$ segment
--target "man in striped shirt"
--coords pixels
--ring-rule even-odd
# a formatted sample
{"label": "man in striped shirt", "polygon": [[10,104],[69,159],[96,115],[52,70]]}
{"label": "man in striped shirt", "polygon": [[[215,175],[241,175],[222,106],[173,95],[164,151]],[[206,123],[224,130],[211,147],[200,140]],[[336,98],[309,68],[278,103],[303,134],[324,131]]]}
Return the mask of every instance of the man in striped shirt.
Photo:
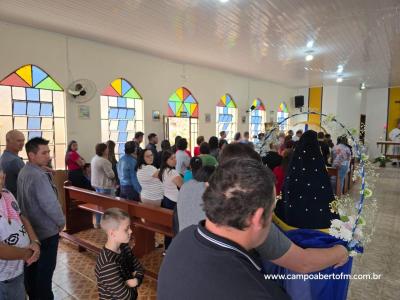
{"label": "man in striped shirt", "polygon": [[133,254],[132,250],[128,244],[132,231],[130,227],[130,219],[128,213],[118,208],[110,208],[104,212],[101,221],[101,227],[107,234],[107,242],[97,258],[95,270],[98,285],[99,297],[100,300],[128,300],[137,299],[137,288],[142,282],[144,274],[144,270],[137,258]]}

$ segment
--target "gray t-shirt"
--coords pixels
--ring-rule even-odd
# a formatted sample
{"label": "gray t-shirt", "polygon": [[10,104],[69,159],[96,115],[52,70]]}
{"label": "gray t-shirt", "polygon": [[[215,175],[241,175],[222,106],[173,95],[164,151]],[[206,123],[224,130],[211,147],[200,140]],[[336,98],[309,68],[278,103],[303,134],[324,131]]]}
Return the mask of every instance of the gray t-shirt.
{"label": "gray t-shirt", "polygon": [[289,249],[292,243],[288,237],[280,231],[274,223],[271,224],[271,229],[267,238],[262,245],[255,249],[259,254],[262,260],[274,260],[279,258],[283,256]]}
{"label": "gray t-shirt", "polygon": [[[203,199],[202,201],[202,196],[206,188],[205,182],[199,182],[193,179],[185,183],[181,188],[178,195],[177,209],[179,224],[179,232],[191,225],[197,225],[202,220],[206,218],[205,213],[202,207]],[[292,243],[276,226],[274,223],[272,223],[270,232],[264,243],[256,249],[260,256],[264,260],[274,260],[283,256],[289,249]]]}
{"label": "gray t-shirt", "polygon": [[179,231],[181,231],[187,227],[191,225],[197,225],[200,221],[205,219],[205,214],[202,207],[203,199],[202,201],[202,196],[206,188],[205,182],[200,182],[192,179],[182,185],[178,195],[177,205],[177,209],[179,224]]}
{"label": "gray t-shirt", "polygon": [[6,176],[5,181],[5,188],[13,194],[16,199],[17,196],[17,181],[20,170],[24,167],[24,163],[22,159],[15,154],[7,150],[5,150],[0,158],[0,169],[4,172]]}

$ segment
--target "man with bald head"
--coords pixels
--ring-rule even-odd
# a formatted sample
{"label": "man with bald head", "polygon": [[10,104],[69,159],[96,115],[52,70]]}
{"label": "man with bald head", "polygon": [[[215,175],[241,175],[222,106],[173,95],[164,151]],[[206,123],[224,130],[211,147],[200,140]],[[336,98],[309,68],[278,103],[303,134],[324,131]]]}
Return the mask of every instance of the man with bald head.
{"label": "man with bald head", "polygon": [[20,171],[24,166],[23,160],[17,154],[22,150],[24,146],[25,140],[23,133],[17,130],[10,130],[6,135],[6,149],[0,158],[0,170],[2,170],[6,176],[5,179],[5,188],[13,194],[16,199],[17,195],[17,181],[18,175]]}

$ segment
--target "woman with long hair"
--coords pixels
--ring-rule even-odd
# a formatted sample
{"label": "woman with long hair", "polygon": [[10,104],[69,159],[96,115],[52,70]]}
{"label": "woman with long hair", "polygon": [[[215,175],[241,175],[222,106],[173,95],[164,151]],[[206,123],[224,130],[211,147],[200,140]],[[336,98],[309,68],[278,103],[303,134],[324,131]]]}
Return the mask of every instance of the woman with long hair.
{"label": "woman with long hair", "polygon": [[282,160],[280,165],[275,167],[273,170],[276,180],[275,184],[276,190],[276,195],[279,196],[281,192],[284,181],[290,161],[293,155],[293,149],[287,149],[283,151],[283,155]]}
{"label": "woman with long hair", "polygon": [[162,153],[167,150],[171,150],[171,145],[169,141],[170,140],[163,140],[161,143],[161,151],[159,151],[157,155],[158,155],[158,162],[161,162],[162,158]]}
{"label": "woman with long hair", "polygon": [[339,170],[338,175],[339,175],[337,180],[341,181],[340,182],[340,187],[343,193],[343,189],[346,175],[349,169],[352,154],[350,149],[347,145],[347,137],[345,136],[341,136],[337,138],[337,145],[333,147],[332,152],[332,167],[336,168]]}
{"label": "woman with long hair", "polygon": [[111,162],[113,171],[114,171],[115,175],[116,190],[115,195],[118,196],[120,195],[120,184],[118,175],[117,170],[117,162],[118,162],[115,155],[115,147],[116,145],[114,141],[110,140],[109,139],[106,143],[106,144],[108,148],[108,160]]}
{"label": "woman with long hair", "polygon": [[71,183],[74,186],[87,189],[92,189],[90,182],[86,178],[83,173],[83,168],[85,165],[85,160],[79,155],[78,150],[78,144],[76,140],[71,140],[68,145],[65,157],[65,162],[67,167],[68,173],[68,179]]}
{"label": "woman with long hair", "polygon": [[152,150],[146,149],[139,155],[138,162],[138,166],[137,175],[139,183],[142,189],[140,194],[141,202],[154,205],[156,206],[160,206],[164,195],[163,190],[163,186],[158,176],[158,169],[155,167],[153,165],[154,156]]}
{"label": "woman with long hair", "polygon": [[[159,172],[158,177],[163,184],[164,192],[164,197],[162,201],[162,207],[173,210],[176,209],[177,202],[179,190],[183,183],[182,177],[180,175],[175,169],[176,163],[176,154],[168,150],[163,153],[163,155]],[[172,240],[170,237],[165,237],[165,250],[167,250],[169,245]]]}

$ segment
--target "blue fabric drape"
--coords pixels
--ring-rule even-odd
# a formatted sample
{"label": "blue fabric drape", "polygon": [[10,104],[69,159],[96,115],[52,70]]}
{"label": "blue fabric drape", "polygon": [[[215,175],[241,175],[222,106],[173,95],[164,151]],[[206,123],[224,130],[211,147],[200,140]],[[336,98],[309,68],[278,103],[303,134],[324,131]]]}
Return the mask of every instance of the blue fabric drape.
{"label": "blue fabric drape", "polygon": [[[289,280],[283,280],[279,279],[278,282],[286,291],[290,295],[293,300],[345,300],[347,296],[349,281],[348,279],[309,279],[305,281],[303,279]],[[284,232],[292,242],[303,248],[329,248],[335,245],[340,244],[346,246],[345,242],[320,231],[309,229],[297,229],[285,232]],[[310,275],[319,276],[319,273],[323,275],[336,274],[336,275],[345,274],[351,274],[352,262],[352,257],[346,264],[336,269],[330,267],[320,271],[320,272],[310,273]],[[278,266],[268,261],[264,261],[263,264],[264,270],[266,274],[278,274],[282,275],[295,274],[299,274]]]}

